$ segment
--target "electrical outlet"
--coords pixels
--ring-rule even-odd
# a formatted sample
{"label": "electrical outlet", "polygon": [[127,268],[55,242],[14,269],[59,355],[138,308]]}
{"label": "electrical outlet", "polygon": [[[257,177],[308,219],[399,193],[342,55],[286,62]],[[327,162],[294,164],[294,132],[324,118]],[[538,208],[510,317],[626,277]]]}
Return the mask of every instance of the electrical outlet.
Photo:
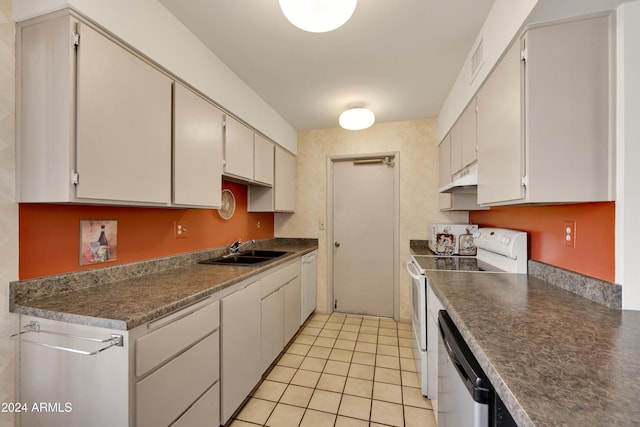
{"label": "electrical outlet", "polygon": [[187,221],[174,221],[174,235],[176,239],[185,238],[187,238],[189,235],[188,231],[190,227],[189,226]]}
{"label": "electrical outlet", "polygon": [[565,246],[573,248],[577,247],[576,246],[576,221],[564,221],[564,242]]}

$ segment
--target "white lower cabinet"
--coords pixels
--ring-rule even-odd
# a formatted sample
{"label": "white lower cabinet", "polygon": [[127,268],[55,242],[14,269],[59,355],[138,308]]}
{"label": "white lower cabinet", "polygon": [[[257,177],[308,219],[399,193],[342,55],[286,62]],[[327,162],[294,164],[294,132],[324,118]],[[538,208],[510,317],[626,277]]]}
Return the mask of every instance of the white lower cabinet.
{"label": "white lower cabinet", "polygon": [[[211,362],[219,359],[219,333],[216,331],[195,345],[136,384],[136,427],[146,427],[167,426],[177,419],[217,381],[219,376],[219,365]],[[211,417],[216,413],[211,406],[209,413]]]}
{"label": "white lower cabinet", "polygon": [[283,267],[262,278],[261,283],[262,298],[261,303],[261,326],[262,372],[267,369],[299,329],[300,325],[300,309],[301,305],[300,288],[300,259]]}
{"label": "white lower cabinet", "polygon": [[[301,307],[301,277],[298,275],[284,286],[284,344],[288,343],[296,333],[300,327]],[[300,272],[300,265],[298,262],[297,267],[297,271]]]}
{"label": "white lower cabinet", "polygon": [[[54,405],[42,411],[29,411],[20,415],[19,425],[24,427],[39,426],[67,427],[82,426],[158,426],[162,425],[199,426],[204,424],[188,420],[205,417],[216,422],[219,418],[219,399],[211,400],[219,386],[219,302],[208,299],[128,331],[115,330],[23,316],[20,323],[39,322],[40,332],[20,334],[19,400],[32,404],[38,402]],[[113,334],[122,336],[122,346],[114,346],[92,355],[80,354],[74,351],[95,352],[110,343],[93,343],[85,339],[107,339]],[[213,404],[200,405],[204,400]],[[67,349],[46,347],[53,345]]]}
{"label": "white lower cabinet", "polygon": [[261,301],[261,339],[262,361],[261,368],[263,373],[269,367],[271,363],[278,355],[282,351],[284,344],[284,289],[281,287],[270,294]]}
{"label": "white lower cabinet", "polygon": [[221,340],[221,367],[222,371],[221,404],[221,424],[225,424],[259,381],[262,373],[261,366],[261,350],[260,346],[261,338],[261,297],[260,280],[250,280],[245,287],[222,299],[221,322],[222,331]]}
{"label": "white lower cabinet", "polygon": [[219,407],[220,399],[220,383],[218,381],[212,386],[202,395],[187,412],[180,417],[175,423],[171,424],[171,427],[188,427],[211,426],[218,426],[220,415]]}
{"label": "white lower cabinet", "polygon": [[[143,335],[135,339],[135,387],[134,385],[136,427],[170,425],[183,417],[191,411],[193,407],[211,388],[219,383],[220,375],[219,365],[220,355],[220,303],[209,298],[135,329],[136,334],[142,329]],[[219,400],[215,405],[205,408],[209,417],[218,417],[219,409]],[[186,424],[183,420],[181,425],[197,426],[199,424]]]}
{"label": "white lower cabinet", "polygon": [[[21,326],[34,322],[39,323],[40,331],[20,334],[20,356],[18,401],[47,406],[38,412],[31,406],[16,417],[22,427],[147,426],[167,426],[190,427],[225,424],[258,384],[262,375],[299,329],[301,312],[300,277],[301,263],[298,259],[236,284],[192,305],[127,331],[101,328],[21,315]],[[114,335],[120,336],[122,345],[115,345],[98,352],[109,344],[88,341],[77,337],[107,339]],[[50,346],[96,353],[87,355]]]}

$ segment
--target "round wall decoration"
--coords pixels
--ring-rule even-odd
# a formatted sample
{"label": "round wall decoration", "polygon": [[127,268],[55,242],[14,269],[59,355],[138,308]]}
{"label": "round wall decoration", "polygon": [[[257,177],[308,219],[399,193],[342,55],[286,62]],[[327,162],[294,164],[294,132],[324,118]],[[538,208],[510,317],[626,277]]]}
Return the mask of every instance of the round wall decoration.
{"label": "round wall decoration", "polygon": [[221,196],[221,206],[218,210],[220,217],[226,220],[230,219],[233,215],[235,211],[236,203],[235,197],[231,191],[227,189],[223,189]]}

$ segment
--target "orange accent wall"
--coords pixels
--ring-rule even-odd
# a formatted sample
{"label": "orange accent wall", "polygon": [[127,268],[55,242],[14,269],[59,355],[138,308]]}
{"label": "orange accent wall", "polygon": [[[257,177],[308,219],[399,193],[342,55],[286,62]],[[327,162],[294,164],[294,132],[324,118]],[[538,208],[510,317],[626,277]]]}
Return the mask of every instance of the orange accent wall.
{"label": "orange accent wall", "polygon": [[[106,267],[114,265],[227,245],[238,239],[268,239],[274,236],[274,213],[247,213],[247,189],[246,185],[223,181],[223,188],[231,189],[236,199],[236,212],[230,220],[222,220],[215,209],[179,209],[78,205],[32,204],[19,204],[19,278],[24,279],[87,269]],[[104,220],[117,220],[117,260],[89,266],[79,266],[80,236],[80,221],[89,219]],[[189,237],[181,239],[174,238],[174,221],[187,221]]]}
{"label": "orange accent wall", "polygon": [[[497,207],[487,211],[478,211],[470,212],[470,222],[484,226],[510,228],[529,232],[530,258],[536,260],[611,282],[615,281],[615,259],[614,255],[615,231],[615,202],[610,202],[551,206],[529,206]],[[576,221],[575,249],[564,245],[564,221]]]}

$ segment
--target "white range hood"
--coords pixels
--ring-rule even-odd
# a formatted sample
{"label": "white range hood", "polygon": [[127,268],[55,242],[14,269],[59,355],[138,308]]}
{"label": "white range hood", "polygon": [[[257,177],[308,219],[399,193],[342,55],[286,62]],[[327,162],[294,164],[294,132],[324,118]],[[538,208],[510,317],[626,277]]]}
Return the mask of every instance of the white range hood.
{"label": "white range hood", "polygon": [[478,176],[477,174],[478,168],[478,164],[476,163],[453,175],[452,182],[439,188],[439,193],[477,193]]}

